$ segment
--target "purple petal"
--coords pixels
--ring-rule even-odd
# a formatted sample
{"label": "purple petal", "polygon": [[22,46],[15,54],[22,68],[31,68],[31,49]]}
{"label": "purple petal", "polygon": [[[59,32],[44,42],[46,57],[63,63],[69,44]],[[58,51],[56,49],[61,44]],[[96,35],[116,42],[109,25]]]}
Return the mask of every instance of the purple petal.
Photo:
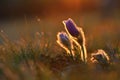
{"label": "purple petal", "polygon": [[77,28],[75,23],[74,23],[72,19],[68,18],[70,19],[63,21],[64,24],[66,28],[69,33],[70,34],[74,37],[77,37],[79,34],[79,32]]}
{"label": "purple petal", "polygon": [[71,45],[71,43],[69,39],[69,38],[65,32],[59,32],[58,35],[58,39],[63,45],[67,46],[67,47]]}
{"label": "purple petal", "polygon": [[62,33],[59,35],[61,39],[68,41],[69,40],[67,36],[68,35],[66,35]]}

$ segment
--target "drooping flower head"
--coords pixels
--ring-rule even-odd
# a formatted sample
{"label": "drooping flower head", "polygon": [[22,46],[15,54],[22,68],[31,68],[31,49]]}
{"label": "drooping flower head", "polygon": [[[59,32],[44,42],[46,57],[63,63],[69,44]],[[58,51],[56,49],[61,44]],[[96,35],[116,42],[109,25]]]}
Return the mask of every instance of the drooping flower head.
{"label": "drooping flower head", "polygon": [[72,43],[71,45],[71,41],[68,36],[65,32],[59,32],[57,35],[57,43],[63,48],[68,52],[66,53],[70,53]]}
{"label": "drooping flower head", "polygon": [[92,53],[91,56],[91,61],[94,63],[100,63],[100,64],[104,65],[108,64],[110,59],[109,58],[109,57],[105,51],[101,49],[100,50],[99,49],[97,53]]}

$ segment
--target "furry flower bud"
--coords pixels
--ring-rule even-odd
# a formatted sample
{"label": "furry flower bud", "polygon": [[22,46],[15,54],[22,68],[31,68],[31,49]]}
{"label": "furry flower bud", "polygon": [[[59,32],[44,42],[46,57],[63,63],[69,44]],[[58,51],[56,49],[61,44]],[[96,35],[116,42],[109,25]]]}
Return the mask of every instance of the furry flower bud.
{"label": "furry flower bud", "polygon": [[57,35],[57,43],[63,48],[68,52],[66,53],[70,53],[71,47],[71,42],[68,36],[65,32],[59,32]]}
{"label": "furry flower bud", "polygon": [[109,64],[109,60],[110,60],[108,55],[107,54],[104,50],[100,49],[100,51],[99,49],[97,53],[92,53],[91,56],[91,61],[94,63],[98,63],[102,65],[106,65]]}
{"label": "furry flower bud", "polygon": [[72,36],[74,37],[78,37],[79,36],[79,32],[77,28],[77,26],[71,18],[67,19],[69,20],[64,20],[63,23],[67,32]]}

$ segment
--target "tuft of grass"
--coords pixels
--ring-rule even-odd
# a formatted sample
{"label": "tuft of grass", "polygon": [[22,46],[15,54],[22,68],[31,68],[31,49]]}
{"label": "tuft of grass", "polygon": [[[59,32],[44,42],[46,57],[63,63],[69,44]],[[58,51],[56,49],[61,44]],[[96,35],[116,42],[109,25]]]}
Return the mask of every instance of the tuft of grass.
{"label": "tuft of grass", "polygon": [[[19,40],[14,42],[9,40],[3,32],[2,33],[1,31],[0,36],[3,40],[3,44],[1,45],[0,46],[0,53],[1,51],[0,56],[1,54],[0,59],[1,60],[0,62],[1,66],[0,64],[1,75],[3,75],[5,79],[14,80],[42,80],[40,79],[45,80],[52,80],[56,79],[51,76],[54,76],[51,71],[50,69],[49,71],[49,66],[47,66],[50,62],[50,56],[48,56],[49,50],[48,48],[50,47],[49,44],[50,43],[45,43],[45,45],[42,41],[43,41],[39,34],[38,35],[38,31],[35,35],[35,37],[34,39],[32,38],[28,40],[23,38],[22,38]],[[40,41],[41,40],[41,43]]]}

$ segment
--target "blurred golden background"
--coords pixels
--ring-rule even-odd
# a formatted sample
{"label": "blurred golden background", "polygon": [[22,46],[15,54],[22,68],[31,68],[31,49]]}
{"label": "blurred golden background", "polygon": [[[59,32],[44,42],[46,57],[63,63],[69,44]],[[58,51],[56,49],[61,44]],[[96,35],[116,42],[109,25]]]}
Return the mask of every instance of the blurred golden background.
{"label": "blurred golden background", "polygon": [[118,0],[0,0],[0,29],[6,33],[9,37],[10,39],[14,40],[18,39],[21,35],[26,35],[31,34],[29,35],[34,35],[35,32],[45,32],[45,33],[50,36],[48,38],[54,41],[55,39],[56,41],[56,34],[58,31],[62,31],[64,27],[63,26],[62,21],[70,17],[74,20],[78,26],[82,26],[84,31],[85,31],[86,36],[89,47],[92,48],[93,43],[95,43],[94,46],[97,46],[93,48],[101,48],[103,44],[119,42],[120,40],[120,15],[120,1]]}
{"label": "blurred golden background", "polygon": [[[16,16],[16,17],[24,15],[24,14],[29,15],[41,15],[42,17],[46,16],[54,15],[55,13],[57,14],[68,13],[66,14],[71,13],[77,13],[92,12],[96,11],[100,12],[104,12],[109,13],[111,11],[112,13],[112,11],[120,8],[120,1],[118,0],[89,0],[91,1],[87,0],[73,0],[75,1],[71,0],[9,0],[11,1],[7,0],[1,0],[0,3],[0,14],[1,14],[0,16],[3,17],[12,16]],[[49,12],[49,15],[48,14]]]}

